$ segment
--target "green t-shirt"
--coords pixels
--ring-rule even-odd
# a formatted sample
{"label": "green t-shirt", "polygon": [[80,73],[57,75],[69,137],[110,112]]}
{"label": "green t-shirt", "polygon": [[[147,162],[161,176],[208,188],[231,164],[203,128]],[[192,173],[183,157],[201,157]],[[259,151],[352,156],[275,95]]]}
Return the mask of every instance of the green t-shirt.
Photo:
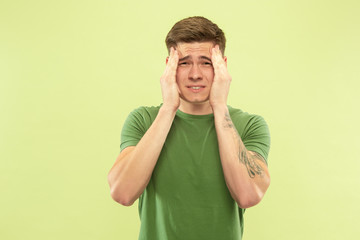
{"label": "green t-shirt", "polygon": [[[241,239],[244,225],[243,218],[244,209],[239,208],[231,196],[225,181],[221,163],[213,114],[203,115],[190,115],[178,110],[161,152],[149,183],[139,199],[139,212],[141,223],[139,240],[220,240],[224,239],[229,240]],[[250,114],[228,106],[231,119],[236,127],[243,142],[247,149],[259,153],[267,160],[270,144],[270,137],[267,125],[262,117]],[[155,107],[141,107],[131,112],[124,124],[121,135],[121,151],[129,146],[135,146],[140,140],[157,116],[160,106]]]}

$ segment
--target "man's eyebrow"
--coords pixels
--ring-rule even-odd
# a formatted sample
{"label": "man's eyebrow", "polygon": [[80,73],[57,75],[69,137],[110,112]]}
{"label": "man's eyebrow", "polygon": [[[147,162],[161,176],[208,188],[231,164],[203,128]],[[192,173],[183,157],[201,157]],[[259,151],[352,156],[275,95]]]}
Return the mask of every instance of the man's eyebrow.
{"label": "man's eyebrow", "polygon": [[200,56],[200,59],[204,59],[210,61],[211,62],[212,61],[209,57],[205,56]]}
{"label": "man's eyebrow", "polygon": [[[179,58],[179,63],[181,61],[188,60],[190,57],[190,55],[188,55],[184,57],[180,59]],[[198,58],[207,60],[211,62],[211,59],[209,57],[205,56],[201,56]]]}
{"label": "man's eyebrow", "polygon": [[190,55],[188,55],[184,57],[178,60],[180,61],[178,62],[186,60],[190,58]]}

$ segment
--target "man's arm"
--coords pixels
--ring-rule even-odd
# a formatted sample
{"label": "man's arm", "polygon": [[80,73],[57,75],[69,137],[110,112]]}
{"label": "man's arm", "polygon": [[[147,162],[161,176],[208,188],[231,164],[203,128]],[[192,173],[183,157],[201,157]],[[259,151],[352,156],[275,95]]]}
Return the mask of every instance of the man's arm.
{"label": "man's arm", "polygon": [[270,177],[266,162],[260,154],[247,150],[230,117],[227,106],[222,107],[224,108],[217,108],[214,112],[216,132],[217,132],[221,161],[227,186],[232,196],[241,208],[248,208],[259,203],[263,197],[270,183]]}
{"label": "man's arm", "polygon": [[178,89],[176,83],[176,72],[178,61],[178,52],[172,48],[168,59],[166,68],[160,82],[162,87],[163,103],[155,120],[136,146],[127,147],[120,153],[115,162],[108,175],[108,182],[110,186],[112,198],[116,201],[123,205],[128,206],[132,205],[135,201],[143,192],[150,180],[153,171],[167,136],[180,103]]}
{"label": "man's arm", "polygon": [[214,112],[215,124],[218,140],[220,156],[226,183],[229,190],[232,196],[240,208],[248,208],[255,205],[260,202],[266,191],[270,183],[270,177],[266,162],[259,154],[246,149],[230,117],[227,105],[227,98],[230,86],[231,78],[227,70],[225,58],[224,59],[217,45],[212,51],[212,62],[214,69],[215,75],[210,95],[210,103]]}

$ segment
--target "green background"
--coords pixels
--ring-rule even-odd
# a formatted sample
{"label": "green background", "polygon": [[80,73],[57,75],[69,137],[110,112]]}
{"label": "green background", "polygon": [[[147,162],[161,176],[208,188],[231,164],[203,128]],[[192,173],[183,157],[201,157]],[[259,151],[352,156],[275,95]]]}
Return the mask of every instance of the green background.
{"label": "green background", "polygon": [[139,224],[137,202],[131,207],[121,206],[111,199],[106,177],[119,151],[120,133],[124,121],[129,112],[140,105],[157,105],[162,101],[159,80],[164,69],[167,53],[164,42],[165,36],[175,22],[188,16],[201,15],[214,21],[224,30],[227,40],[228,69],[233,78],[228,104],[263,116],[269,124],[272,137],[272,146],[269,157],[269,165],[272,181],[268,192],[260,204],[246,211],[244,239],[354,239],[360,235],[358,224],[360,192],[360,157],[359,153],[360,135],[359,93],[360,69],[360,2],[356,0],[313,0],[183,1],[116,1],[108,0],[86,1],[35,1],[1,0],[0,5],[0,186],[0,239],[137,239]]}

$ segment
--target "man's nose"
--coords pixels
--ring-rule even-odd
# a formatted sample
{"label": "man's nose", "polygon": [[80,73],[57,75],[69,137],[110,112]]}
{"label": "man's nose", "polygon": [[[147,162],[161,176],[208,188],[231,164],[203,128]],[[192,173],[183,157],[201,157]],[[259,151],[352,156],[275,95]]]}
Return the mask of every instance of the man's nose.
{"label": "man's nose", "polygon": [[195,64],[193,64],[189,73],[189,79],[194,80],[201,80],[202,78],[202,73],[200,67]]}

